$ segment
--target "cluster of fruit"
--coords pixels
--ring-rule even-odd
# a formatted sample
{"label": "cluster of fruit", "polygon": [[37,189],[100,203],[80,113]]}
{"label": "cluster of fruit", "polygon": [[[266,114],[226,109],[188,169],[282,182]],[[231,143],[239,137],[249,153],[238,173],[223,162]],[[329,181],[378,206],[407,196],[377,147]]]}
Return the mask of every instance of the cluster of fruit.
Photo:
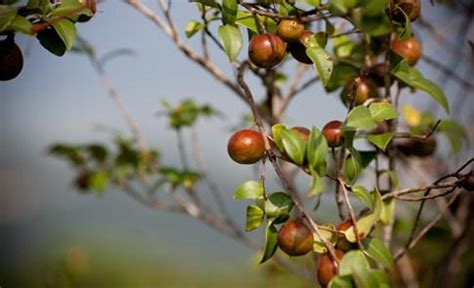
{"label": "cluster of fruit", "polygon": [[[5,35],[5,39],[0,40],[0,81],[8,81],[17,77],[22,72],[24,61],[22,52],[19,46],[15,42],[15,34],[11,31],[0,31],[0,36]],[[51,23],[42,21],[34,22],[32,24],[30,34],[38,36],[39,33],[48,34],[54,33],[50,26],[54,21],[58,21],[60,18],[55,19],[51,19]],[[79,4],[81,4],[95,15],[97,9],[97,0],[77,0]],[[79,14],[75,19],[76,22],[86,22],[90,20],[92,16],[84,14]],[[37,11],[34,9],[29,9],[32,11]],[[36,19],[33,16],[31,19]],[[42,17],[35,17],[40,19]],[[2,4],[1,0],[0,4]]]}

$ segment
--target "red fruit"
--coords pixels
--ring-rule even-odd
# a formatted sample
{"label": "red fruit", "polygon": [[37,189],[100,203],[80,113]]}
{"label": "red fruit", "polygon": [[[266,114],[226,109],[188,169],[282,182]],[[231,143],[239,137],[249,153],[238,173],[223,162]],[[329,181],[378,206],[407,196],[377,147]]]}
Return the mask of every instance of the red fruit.
{"label": "red fruit", "polygon": [[[321,256],[319,260],[317,271],[317,274],[318,280],[321,286],[325,287],[338,272],[338,266],[335,262],[331,257],[329,253],[327,253],[322,255]],[[336,257],[339,261],[340,260],[344,257],[344,252],[336,249],[335,251]]]}
{"label": "red fruit", "polygon": [[300,256],[308,253],[313,250],[313,236],[311,230],[303,223],[299,220],[293,220],[285,223],[280,229],[278,233],[278,244],[279,248],[283,250],[287,254],[291,256]]}
{"label": "red fruit", "polygon": [[313,34],[309,31],[304,31],[299,39],[299,41],[293,42],[288,44],[288,49],[291,55],[298,61],[305,64],[313,64],[312,60],[306,55],[306,46],[309,39]]}
{"label": "red fruit", "polygon": [[261,68],[271,68],[281,63],[286,55],[286,49],[287,45],[280,37],[274,34],[261,34],[253,37],[250,41],[248,51],[251,62],[255,65]]}
{"label": "red fruit", "polygon": [[15,78],[19,75],[22,70],[23,66],[23,56],[21,51],[17,44],[14,41],[12,36],[8,36],[7,39],[0,41],[0,81],[6,81],[11,80]]}
{"label": "red fruit", "polygon": [[398,39],[398,38],[392,41],[392,50],[396,53],[403,57],[406,62],[411,66],[415,65],[417,63],[421,56],[421,46],[419,42],[415,38],[411,37],[406,40],[402,40]]}
{"label": "red fruit", "polygon": [[265,146],[263,137],[260,133],[253,130],[247,129],[243,129],[233,134],[228,143],[228,152],[231,158],[236,162],[242,164],[251,164],[255,163],[260,160],[263,156],[265,151]]}
{"label": "red fruit", "polygon": [[414,21],[419,17],[421,8],[420,1],[418,0],[399,0],[397,4],[402,9],[405,14],[409,17],[410,21]]}
{"label": "red fruit", "polygon": [[345,88],[344,97],[345,102],[349,104],[353,101],[355,105],[359,105],[363,104],[366,100],[370,98],[374,98],[378,96],[378,90],[377,86],[375,82],[369,78],[356,77],[353,81],[349,82],[349,83]]}
{"label": "red fruit", "polygon": [[299,39],[303,33],[305,28],[303,24],[297,20],[291,19],[282,19],[278,25],[277,29],[277,33],[281,38],[282,39],[287,42],[291,42],[298,41]]}
{"label": "red fruit", "polygon": [[342,122],[336,120],[328,122],[324,127],[323,126],[322,132],[327,141],[328,146],[331,147],[338,147],[342,145],[344,140],[343,133],[342,129],[341,131]]}
{"label": "red fruit", "polygon": [[304,127],[297,126],[290,129],[291,130],[297,132],[302,140],[307,141],[308,141],[309,137],[311,131],[308,129]]}

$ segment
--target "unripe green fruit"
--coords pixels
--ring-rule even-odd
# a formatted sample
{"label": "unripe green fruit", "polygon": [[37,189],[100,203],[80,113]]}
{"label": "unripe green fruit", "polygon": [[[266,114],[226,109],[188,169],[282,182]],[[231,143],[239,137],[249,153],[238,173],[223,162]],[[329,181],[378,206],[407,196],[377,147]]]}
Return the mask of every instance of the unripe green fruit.
{"label": "unripe green fruit", "polygon": [[281,63],[286,56],[286,52],[287,44],[278,36],[274,34],[261,34],[253,37],[250,42],[248,48],[249,57],[252,63],[258,67],[263,68],[271,68]]}
{"label": "unripe green fruit", "polygon": [[305,64],[313,64],[312,60],[307,56],[306,51],[306,46],[309,39],[313,34],[309,31],[304,31],[300,37],[298,41],[294,42],[288,44],[288,50],[293,57],[298,61]]}
{"label": "unripe green fruit", "polygon": [[287,42],[293,42],[298,41],[301,36],[303,33],[305,28],[303,24],[297,20],[291,19],[282,19],[278,25],[277,29],[277,33],[281,38],[282,39]]}
{"label": "unripe green fruit", "polygon": [[349,105],[353,101],[354,105],[360,105],[364,103],[367,99],[372,98],[376,98],[378,95],[378,90],[377,86],[374,81],[369,78],[356,77],[353,81],[349,82],[346,86],[343,92],[344,102]]}
{"label": "unripe green fruit", "polygon": [[303,223],[299,220],[293,220],[287,222],[283,224],[278,233],[278,247],[282,250],[287,254],[291,256],[300,256],[308,253],[313,250],[313,236],[311,230]]}
{"label": "unripe green fruit", "polygon": [[417,63],[421,56],[421,46],[419,42],[414,38],[412,37],[405,40],[395,39],[392,42],[392,50],[396,53],[403,57],[406,62],[411,66],[415,65]]}
{"label": "unripe green fruit", "polygon": [[329,147],[338,147],[342,145],[344,140],[343,132],[341,128],[342,124],[342,122],[336,120],[328,122],[324,127],[323,126],[322,133],[326,139],[327,143]]}
{"label": "unripe green fruit", "polygon": [[[331,280],[338,272],[338,267],[335,262],[331,257],[329,253],[328,253],[321,255],[318,265],[317,270],[317,274],[318,280],[321,286],[326,287]],[[335,249],[336,258],[340,261],[343,257],[345,252]]]}
{"label": "unripe green fruit", "polygon": [[247,129],[243,129],[233,134],[228,143],[228,152],[230,157],[236,162],[242,164],[252,164],[258,162],[263,156],[265,151],[265,147],[264,140],[261,134],[253,130]]}
{"label": "unripe green fruit", "polygon": [[18,46],[14,41],[12,36],[9,36],[7,39],[0,41],[0,81],[6,81],[11,80],[15,78],[19,75],[22,70],[23,66],[23,56],[21,50]]}

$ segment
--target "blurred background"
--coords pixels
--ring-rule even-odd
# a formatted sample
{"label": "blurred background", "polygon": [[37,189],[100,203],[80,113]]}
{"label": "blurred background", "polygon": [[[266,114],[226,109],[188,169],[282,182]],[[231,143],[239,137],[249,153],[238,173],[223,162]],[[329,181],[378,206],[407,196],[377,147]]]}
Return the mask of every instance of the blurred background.
{"label": "blurred background", "polygon": [[[24,71],[14,80],[0,85],[0,287],[263,287],[307,287],[308,283],[284,273],[274,273],[270,264],[257,266],[259,254],[228,238],[189,217],[147,208],[121,191],[109,190],[99,196],[79,194],[71,183],[73,172],[67,164],[47,155],[48,146],[59,141],[75,143],[101,142],[110,143],[113,130],[128,133],[126,125],[102,86],[95,71],[86,57],[72,53],[60,58],[46,52],[35,39],[19,36],[18,41],[26,57]],[[80,35],[92,43],[99,54],[121,48],[133,49],[134,55],[115,59],[106,65],[107,73],[147,140],[147,144],[160,150],[163,162],[176,166],[179,160],[175,135],[164,118],[157,117],[156,112],[162,110],[162,101],[166,100],[173,104],[190,97],[198,103],[210,103],[226,117],[199,121],[198,127],[210,177],[216,181],[232,215],[243,227],[245,219],[245,203],[232,201],[232,194],[237,184],[254,177],[255,170],[233,163],[227,155],[226,147],[231,128],[239,123],[242,115],[249,112],[239,99],[194,64],[189,62],[153,24],[127,5],[118,1],[106,1],[100,4],[98,15],[85,25],[78,25]],[[298,96],[291,104],[285,124],[322,127],[329,119],[343,119],[345,112],[337,94],[328,95],[318,84]],[[456,28],[465,27],[466,39],[474,39],[472,20],[466,24],[461,17],[455,17],[460,10],[443,8],[423,0],[422,16],[427,22],[435,20],[436,31],[456,46]],[[415,34],[421,39],[425,52],[450,66],[455,56],[426,33],[426,28],[416,26]],[[463,97],[458,116],[462,122],[472,121],[473,94],[461,95],[459,86],[446,82],[445,89],[452,105],[454,97]],[[173,15],[181,32],[189,19],[199,19],[196,9],[185,0],[173,1]],[[329,195],[315,215],[321,221],[335,220],[333,197]],[[217,64],[230,76],[232,72],[224,54],[213,47],[210,52]],[[436,82],[446,77],[423,61],[417,67]],[[454,69],[469,80],[473,80],[470,62],[456,61]],[[409,96],[407,102],[429,105],[431,100],[420,92]],[[258,96],[261,92],[254,78],[248,82]],[[264,241],[261,229],[251,234],[259,241]],[[189,45],[199,48],[199,39],[191,39]],[[157,1],[142,1],[155,9]],[[467,43],[457,43],[466,46],[464,53],[470,54]],[[455,163],[461,159],[454,157],[449,160]],[[295,68],[288,64],[288,72]],[[247,56],[243,50],[240,57]],[[301,186],[309,184],[302,180]]]}

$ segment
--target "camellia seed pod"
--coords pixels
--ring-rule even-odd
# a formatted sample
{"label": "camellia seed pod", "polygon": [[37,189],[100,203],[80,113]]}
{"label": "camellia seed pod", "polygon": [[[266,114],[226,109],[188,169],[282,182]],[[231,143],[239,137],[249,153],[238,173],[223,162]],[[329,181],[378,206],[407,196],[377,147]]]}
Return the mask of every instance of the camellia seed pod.
{"label": "camellia seed pod", "polygon": [[281,63],[285,57],[286,53],[287,44],[278,36],[274,34],[261,34],[253,37],[250,41],[248,51],[249,57],[252,63],[258,67],[263,68],[271,68]]}
{"label": "camellia seed pod", "polygon": [[293,220],[287,222],[283,224],[278,233],[278,247],[282,250],[287,254],[291,256],[299,256],[304,255],[313,250],[313,236],[311,230],[300,220]]}
{"label": "camellia seed pod", "polygon": [[[317,268],[317,274],[318,280],[321,286],[326,287],[331,280],[338,272],[338,267],[334,259],[332,259],[329,253],[328,253],[321,255]],[[341,260],[344,256],[344,252],[336,249],[335,252],[337,260]]]}
{"label": "camellia seed pod", "polygon": [[265,150],[265,146],[263,136],[259,132],[252,130],[248,129],[244,129],[234,133],[228,142],[228,152],[230,157],[236,162],[242,164],[252,164],[257,162],[263,157]]}
{"label": "camellia seed pod", "polygon": [[417,63],[421,56],[421,46],[419,42],[414,38],[412,37],[405,40],[395,39],[394,39],[392,43],[392,50],[396,53],[403,57],[406,62],[411,66],[415,65]]}
{"label": "camellia seed pod", "polygon": [[291,19],[282,19],[278,25],[277,30],[277,35],[282,39],[287,42],[293,42],[298,41],[301,36],[303,33],[305,28],[303,24],[297,20]]}
{"label": "camellia seed pod", "polygon": [[344,140],[343,132],[341,128],[342,124],[342,122],[336,120],[328,122],[324,127],[323,126],[322,133],[327,141],[328,146],[331,147],[338,147],[342,145]]}
{"label": "camellia seed pod", "polygon": [[21,50],[18,46],[14,41],[14,36],[12,35],[7,37],[7,39],[0,41],[0,81],[7,81],[11,80],[15,78],[19,75],[22,70],[23,66],[23,56]]}

